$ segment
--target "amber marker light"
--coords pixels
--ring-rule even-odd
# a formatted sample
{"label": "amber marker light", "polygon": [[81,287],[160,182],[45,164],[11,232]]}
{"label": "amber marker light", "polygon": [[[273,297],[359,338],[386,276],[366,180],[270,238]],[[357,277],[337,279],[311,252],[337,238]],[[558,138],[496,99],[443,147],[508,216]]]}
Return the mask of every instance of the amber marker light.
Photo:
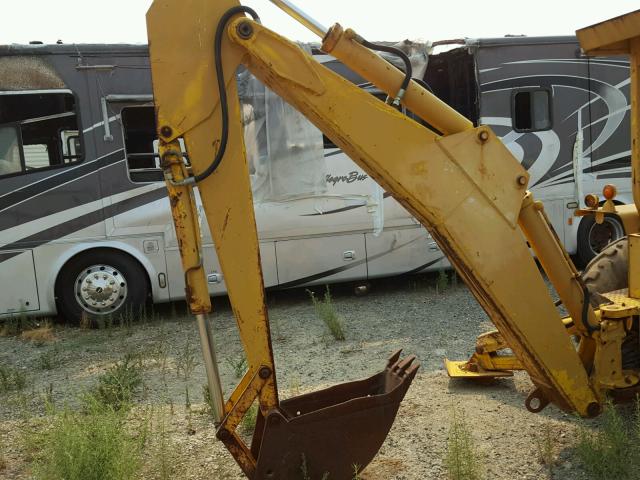
{"label": "amber marker light", "polygon": [[617,192],[617,190],[615,186],[611,184],[608,184],[604,186],[603,191],[603,195],[606,200],[611,200],[616,196]]}
{"label": "amber marker light", "polygon": [[585,205],[589,208],[593,209],[598,207],[599,203],[599,198],[597,195],[593,194],[587,194],[584,199]]}

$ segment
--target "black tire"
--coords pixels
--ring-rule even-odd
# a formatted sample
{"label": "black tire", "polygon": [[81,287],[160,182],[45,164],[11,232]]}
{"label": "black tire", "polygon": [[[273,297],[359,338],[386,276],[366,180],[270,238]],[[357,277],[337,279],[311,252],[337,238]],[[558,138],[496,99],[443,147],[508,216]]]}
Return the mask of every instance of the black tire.
{"label": "black tire", "polygon": [[72,258],[65,264],[56,281],[55,293],[61,320],[77,325],[84,320],[93,326],[109,320],[113,321],[124,315],[136,317],[147,301],[149,289],[146,273],[137,261],[128,255],[114,250],[101,248],[84,252]]}
{"label": "black tire", "polygon": [[619,218],[613,214],[606,214],[602,224],[596,224],[594,215],[590,215],[583,217],[579,225],[577,237],[577,251],[579,262],[582,267],[586,265],[610,244],[625,236],[624,226]]}
{"label": "black tire", "polygon": [[590,302],[595,309],[601,304],[610,302],[600,294],[627,288],[628,284],[628,241],[626,236],[610,244],[588,263],[582,272],[582,278],[590,293]]}
{"label": "black tire", "polygon": [[[628,286],[628,240],[626,236],[610,244],[597,255],[585,268],[582,273],[582,278],[590,293],[590,302],[595,309],[600,305],[611,303],[608,299],[600,294],[627,288]],[[623,369],[635,369],[640,368],[640,350],[638,346],[639,339],[637,323],[627,334],[623,341],[622,348]]]}

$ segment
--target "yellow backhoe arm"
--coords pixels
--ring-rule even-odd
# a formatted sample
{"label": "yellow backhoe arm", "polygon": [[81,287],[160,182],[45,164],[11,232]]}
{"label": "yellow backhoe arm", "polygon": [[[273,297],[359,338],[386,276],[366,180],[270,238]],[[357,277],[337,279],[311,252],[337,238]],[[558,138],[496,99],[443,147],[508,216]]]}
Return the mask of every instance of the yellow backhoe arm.
{"label": "yellow backhoe arm", "polygon": [[[220,400],[218,434],[250,478],[298,479],[301,456],[308,460],[312,478],[350,479],[353,464],[367,465],[381,444],[417,368],[411,357],[403,362],[397,353],[383,372],[363,382],[354,382],[282,402],[278,398],[248,170],[244,150],[235,75],[238,66],[243,63],[259,80],[300,111],[428,229],[490,317],[517,358],[511,365],[526,369],[537,388],[526,402],[534,412],[551,402],[587,417],[599,413],[604,389],[590,377],[596,349],[592,336],[601,319],[589,304],[586,289],[549,224],[542,206],[527,192],[528,174],[488,127],[476,127],[414,81],[402,88],[404,74],[372,52],[355,32],[334,25],[325,35],[321,47],[433,126],[442,136],[365,92],[323,66],[296,45],[244,15],[251,12],[233,0],[155,0],[147,16],[153,85],[162,158],[187,281],[189,305],[202,323],[210,307],[202,265],[192,188],[198,189],[226,281],[226,285],[249,364],[249,371],[224,405]],[[574,331],[582,335],[581,349],[576,350],[522,234],[528,240],[571,315]],[[255,398],[259,398],[260,414],[251,448],[244,445],[234,429]],[[186,169],[176,139],[183,137],[192,165]],[[210,341],[203,340],[205,355],[215,363]],[[210,388],[216,390],[213,367],[208,369]],[[610,332],[619,340],[622,331]]]}

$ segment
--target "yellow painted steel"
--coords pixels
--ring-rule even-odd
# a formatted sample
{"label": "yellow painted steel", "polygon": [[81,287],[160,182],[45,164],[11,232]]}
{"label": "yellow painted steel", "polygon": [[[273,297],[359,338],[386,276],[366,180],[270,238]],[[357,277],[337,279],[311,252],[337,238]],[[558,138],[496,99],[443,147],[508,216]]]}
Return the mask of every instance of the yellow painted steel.
{"label": "yellow painted steel", "polygon": [[580,279],[580,275],[559,240],[545,213],[543,204],[539,201],[534,201],[530,193],[525,197],[519,219],[521,228],[540,262],[570,315],[573,319],[577,329],[584,335],[588,335],[591,330],[597,328],[598,324],[593,308],[588,304],[586,317],[583,321],[584,291],[585,287]]}
{"label": "yellow painted steel", "polygon": [[513,376],[513,370],[522,370],[524,368],[518,359],[512,354],[505,354],[505,350],[510,347],[498,331],[493,331],[482,334],[477,338],[475,352],[468,361],[452,361],[445,359],[445,367],[449,376],[453,378],[496,378]]}
{"label": "yellow painted steel", "polygon": [[640,234],[635,233],[628,235],[629,260],[628,283],[628,295],[633,298],[640,299]]}
{"label": "yellow painted steel", "polygon": [[[186,299],[192,314],[206,314],[211,310],[211,306],[202,259],[202,251],[201,238],[195,202],[192,189],[187,186],[176,186],[171,182],[167,182],[167,187],[177,239],[180,249],[181,259],[185,277]],[[183,160],[179,141],[175,140],[168,143],[160,141],[159,150],[163,169],[171,174],[172,179],[179,182],[188,176],[188,172]]]}
{"label": "yellow painted steel", "polygon": [[629,41],[635,37],[640,36],[640,10],[639,10],[607,20],[594,25],[577,30],[576,34],[583,50],[589,55],[614,55],[628,53],[630,48]]}
{"label": "yellow painted steel", "polygon": [[[197,186],[206,217],[224,275],[226,285],[249,365],[249,380],[266,368],[269,374],[261,384],[259,392],[252,390],[254,397],[259,396],[261,409],[265,411],[278,405],[276,381],[260,261],[260,254],[253,209],[252,195],[244,149],[235,75],[242,51],[225,37],[223,41],[224,63],[228,95],[235,100],[229,104],[229,139],[225,160],[213,174]],[[216,21],[224,11],[240,4],[231,0],[206,1],[198,0],[185,0],[180,2],[158,1],[153,3],[147,15],[151,67],[159,137],[164,143],[183,137],[190,158],[192,171],[196,174],[203,172],[212,161],[218,148],[221,129],[220,104],[216,87],[216,76],[213,64]],[[191,297],[197,293],[198,302],[209,302],[206,280],[203,272],[188,281]],[[230,432],[231,438],[227,446],[238,460],[248,452],[234,432]],[[181,254],[189,254],[198,249],[199,239],[186,238],[180,245]],[[241,397],[245,403],[247,382],[243,381],[231,396],[237,403]],[[236,415],[239,410],[227,402],[225,409],[227,415]],[[227,417],[222,425],[229,425]]]}
{"label": "yellow painted steel", "polygon": [[640,78],[640,10],[636,11],[575,31],[581,46],[588,55],[613,55],[628,54],[630,62],[630,83],[631,117],[632,183],[635,208],[640,211]]}
{"label": "yellow painted steel", "polygon": [[[229,36],[247,51],[246,65],[260,80],[304,114],[428,228],[490,316],[534,381],[549,399],[564,408],[586,416],[599,412],[599,398],[590,386],[588,377],[517,226],[529,175],[488,128],[482,127],[443,137],[438,136],[314,61],[292,43],[252,21],[240,19],[229,24]],[[250,22],[253,33],[249,39],[240,38],[237,33],[238,22]],[[353,59],[341,59],[351,68],[357,71],[358,57],[356,52]]]}
{"label": "yellow painted steel", "polygon": [[[613,292],[612,305],[601,305],[597,312],[589,306],[583,323],[583,288],[577,272],[554,233],[541,206],[526,190],[529,175],[487,126],[478,128],[416,83],[410,84],[402,103],[444,135],[435,133],[320,65],[295,44],[241,15],[229,23],[222,47],[226,89],[229,99],[229,137],[226,156],[216,171],[197,185],[219,258],[250,369],[224,405],[225,416],[218,433],[247,475],[252,477],[256,460],[234,430],[254,399],[258,398],[262,414],[279,404],[253,208],[235,78],[236,69],[241,62],[265,84],[307,117],[428,229],[498,329],[498,337],[486,338],[476,356],[476,365],[487,371],[526,369],[537,388],[526,401],[553,402],[563,409],[587,416],[598,414],[605,391],[638,383],[637,375],[622,370],[621,349],[632,316],[640,313],[639,287],[631,280],[632,292]],[[214,65],[213,35],[218,20],[237,0],[155,0],[148,14],[150,56],[162,156],[193,311],[201,315],[211,309],[201,259],[197,219],[191,187],[179,183],[188,173],[181,159],[177,138],[184,138],[194,175],[206,170],[220,145],[221,117]],[[390,95],[395,97],[402,81],[402,73],[362,45],[359,35],[336,24],[324,38],[323,49]],[[640,143],[637,118],[640,43],[601,26],[583,36],[594,52],[604,37],[612,50],[628,48],[632,56],[632,96],[634,144]],[[574,320],[561,318],[522,234],[526,236]],[[640,227],[636,207],[615,207],[627,227]],[[640,33],[634,30],[640,19],[637,12],[618,21],[625,35]],[[632,239],[632,276],[640,270],[636,239]],[[501,358],[494,354],[508,344],[516,356]],[[634,183],[640,170],[639,149],[634,149]],[[634,184],[635,205],[640,205],[640,189]],[[569,335],[581,334],[577,351]],[[461,364],[449,362],[451,367],[461,369]]]}
{"label": "yellow painted steel", "polygon": [[[339,24],[335,24],[329,31],[322,44],[322,49],[340,60],[354,71],[372,83],[390,96],[395,97],[399,90],[404,76],[397,68],[358,42],[359,36],[351,29],[344,30]],[[402,100],[402,102],[407,108],[423,119],[429,119],[429,123],[443,134],[457,133],[473,128],[473,123],[437,97],[416,83],[411,81]]]}

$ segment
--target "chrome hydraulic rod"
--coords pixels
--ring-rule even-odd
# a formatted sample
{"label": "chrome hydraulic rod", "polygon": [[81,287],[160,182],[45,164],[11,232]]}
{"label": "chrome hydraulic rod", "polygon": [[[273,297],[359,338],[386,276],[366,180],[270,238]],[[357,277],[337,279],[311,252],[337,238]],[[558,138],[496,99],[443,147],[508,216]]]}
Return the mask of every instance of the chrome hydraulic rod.
{"label": "chrome hydraulic rod", "polygon": [[224,417],[225,412],[224,407],[224,401],[215,349],[208,320],[205,314],[197,314],[196,317],[202,349],[203,357],[212,409],[216,424],[220,423]]}
{"label": "chrome hydraulic rod", "polygon": [[269,0],[275,5],[318,36],[322,39],[328,33],[328,29],[310,16],[308,14],[288,0]]}

